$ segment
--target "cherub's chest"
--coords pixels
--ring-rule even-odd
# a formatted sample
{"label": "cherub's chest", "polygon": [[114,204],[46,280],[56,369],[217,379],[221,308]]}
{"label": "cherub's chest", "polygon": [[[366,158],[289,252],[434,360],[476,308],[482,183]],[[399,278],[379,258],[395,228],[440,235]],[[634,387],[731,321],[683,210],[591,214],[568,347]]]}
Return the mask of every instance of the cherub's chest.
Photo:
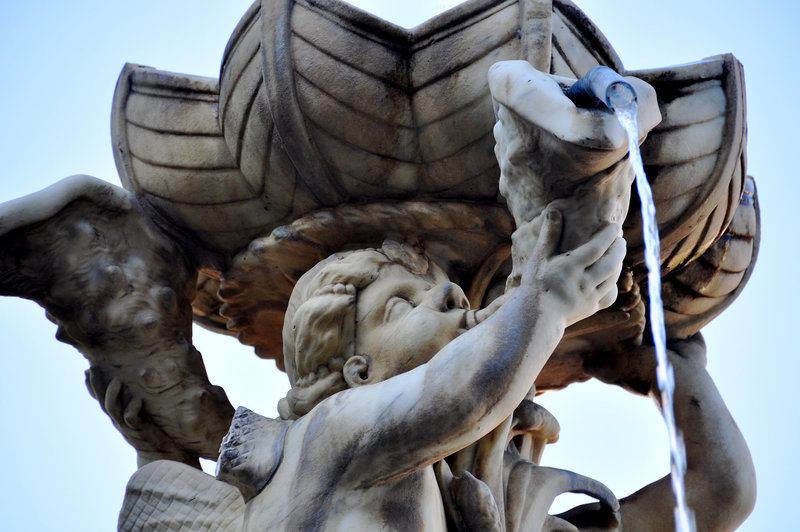
{"label": "cherub's chest", "polygon": [[280,470],[265,489],[247,504],[244,531],[257,531],[321,530],[334,531],[373,530],[393,530],[400,531],[419,530],[446,531],[445,515],[440,493],[432,469],[428,467],[401,480],[377,486],[355,489],[338,485],[335,478],[329,478],[324,466],[311,471],[301,466],[291,475],[284,475]]}

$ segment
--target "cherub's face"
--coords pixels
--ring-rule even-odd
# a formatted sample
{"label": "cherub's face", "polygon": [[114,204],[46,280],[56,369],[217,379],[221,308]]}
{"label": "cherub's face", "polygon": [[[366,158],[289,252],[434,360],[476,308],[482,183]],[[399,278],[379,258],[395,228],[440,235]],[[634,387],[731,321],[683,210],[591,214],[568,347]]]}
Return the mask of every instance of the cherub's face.
{"label": "cherub's face", "polygon": [[356,354],[368,355],[371,359],[369,382],[377,382],[410,370],[428,361],[444,346],[465,331],[466,312],[469,307],[468,301],[460,287],[441,278],[437,279],[414,274],[401,265],[392,263],[384,266],[378,279],[359,292],[357,301]]}

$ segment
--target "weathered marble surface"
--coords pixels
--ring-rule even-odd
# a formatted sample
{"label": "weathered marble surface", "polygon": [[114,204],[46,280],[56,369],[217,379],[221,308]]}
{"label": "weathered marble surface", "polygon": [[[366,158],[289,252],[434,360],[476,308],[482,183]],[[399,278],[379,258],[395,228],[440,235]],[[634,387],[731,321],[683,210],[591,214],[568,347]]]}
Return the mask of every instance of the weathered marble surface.
{"label": "weathered marble surface", "polygon": [[[134,195],[74,179],[49,192],[2,206],[2,293],[37,299],[61,326],[61,338],[77,346],[93,364],[87,376],[91,392],[138,452],[142,465],[162,457],[195,465],[198,456],[213,457],[233,414],[223,392],[209,384],[188,332],[190,314],[208,326],[235,331],[262,356],[275,358],[292,343],[278,333],[293,284],[316,263],[335,252],[385,244],[383,253],[417,276],[429,266],[452,295],[460,284],[478,312],[463,313],[465,324],[475,325],[497,310],[509,271],[511,217],[496,200],[498,171],[491,152],[493,116],[486,71],[495,60],[525,58],[541,70],[574,77],[600,62],[622,69],[611,48],[569,2],[473,2],[415,30],[399,30],[334,2],[273,2],[255,3],[233,35],[220,82],[129,65],[122,73],[115,100],[113,134],[120,175]],[[535,380],[540,391],[596,376],[644,394],[651,388],[647,371],[629,375],[646,357],[640,345],[644,325],[639,251],[632,245],[618,287],[610,274],[598,302],[579,290],[581,279],[555,283],[560,289],[542,319],[573,326],[564,333],[529,339],[533,368],[506,401],[513,405],[489,412],[492,421],[477,427],[466,422],[458,444],[439,442],[412,476],[442,500],[440,509],[419,518],[457,526],[558,527],[566,524],[546,514],[548,498],[568,489],[587,490],[601,500],[605,520],[618,503],[600,484],[571,473],[546,471],[533,465],[554,430],[525,422],[522,406],[538,411],[528,394]],[[725,56],[687,67],[639,73],[654,86],[663,118],[643,147],[662,209],[665,280],[672,292],[671,338],[685,341],[732,301],[747,279],[757,250],[757,205],[743,175],[743,106],[739,65]],[[752,495],[748,453],[710,381],[688,381],[680,393],[709,398],[699,413],[685,406],[684,430],[696,432],[702,443],[689,454],[702,465],[692,500],[712,527],[722,529],[746,516]],[[372,342],[403,364],[373,367],[372,355],[356,352],[346,327],[328,341],[348,356],[304,374],[291,356],[285,363],[295,386],[281,412],[293,422],[285,434],[305,434],[319,400],[370,381],[391,382],[389,377],[433,360],[436,349],[401,350],[405,341],[430,342],[422,333],[408,333],[391,342]],[[258,443],[285,440],[243,428],[253,438],[228,437],[233,460],[219,473],[250,498],[262,488],[274,492],[284,480],[265,481],[302,460],[297,448],[246,459]],[[569,219],[584,220],[574,203],[560,206],[570,238],[526,236],[527,252],[514,254],[543,264],[589,238],[599,220],[575,229]],[[141,526],[138,489],[154,500],[175,495],[163,488],[160,473],[183,475],[180,465],[152,465],[134,478],[121,527]],[[645,489],[646,496],[621,501],[621,519],[635,529],[667,508],[661,482]],[[210,496],[201,503],[228,516],[245,508],[232,491],[220,487],[225,504]],[[251,512],[273,517],[274,526],[294,528],[264,496],[251,500]],[[328,296],[355,312],[355,291],[334,284]],[[618,183],[612,217],[619,230],[629,191]],[[508,463],[503,454],[511,434],[527,461]],[[707,456],[712,433],[728,435],[716,461]],[[707,486],[721,480],[733,488],[709,502]],[[537,277],[523,304],[537,305],[544,288]],[[428,332],[439,347],[455,337],[444,327]],[[378,68],[367,81],[345,58],[365,57],[359,68]],[[631,242],[638,232],[634,209],[623,226]],[[473,444],[431,470],[428,463],[451,453],[468,441]],[[578,269],[573,259],[560,258],[559,275]],[[549,103],[553,113],[552,130],[569,120]],[[505,488],[512,477],[522,486],[540,484],[539,490]],[[481,37],[500,24],[504,29],[491,43]],[[618,151],[596,170],[603,172],[624,155]],[[538,176],[555,183],[561,172],[552,168]],[[613,131],[591,131],[596,139],[613,138]],[[465,303],[443,296],[448,311]],[[605,313],[593,312],[612,303],[618,289],[622,297]],[[519,193],[505,190],[512,212]],[[620,268],[621,255],[598,269]],[[717,515],[722,500],[737,510]],[[533,253],[534,243],[543,240],[548,252]],[[378,100],[390,110],[374,117]],[[567,177],[580,182],[580,164]],[[252,517],[247,526],[261,526],[265,518]],[[543,206],[552,198],[530,193]],[[378,325],[353,335],[367,338]],[[48,251],[31,261],[39,245]],[[692,374],[705,375],[699,362]],[[380,124],[387,115],[400,121]]]}

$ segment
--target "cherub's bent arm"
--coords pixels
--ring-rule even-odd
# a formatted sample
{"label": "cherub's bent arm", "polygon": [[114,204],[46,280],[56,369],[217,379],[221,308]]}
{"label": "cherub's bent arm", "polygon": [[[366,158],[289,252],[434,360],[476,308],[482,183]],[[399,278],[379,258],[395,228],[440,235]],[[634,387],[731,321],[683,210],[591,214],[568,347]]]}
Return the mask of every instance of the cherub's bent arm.
{"label": "cherub's bent arm", "polygon": [[[705,346],[701,342],[685,346],[682,353],[671,353],[670,359],[675,373],[674,407],[677,424],[683,433],[688,465],[685,481],[687,503],[695,514],[697,530],[716,531],[734,530],[751,512],[755,503],[756,485],[754,468],[750,454],[744,439],[705,367]],[[627,531],[672,531],[674,500],[669,475],[620,500],[623,529]]]}
{"label": "cherub's bent arm", "polygon": [[547,230],[523,277],[523,283],[500,309],[485,321],[448,344],[427,363],[413,370],[382,382],[345,391],[320,404],[309,416],[335,416],[336,423],[330,423],[334,441],[344,446],[352,457],[342,477],[343,481],[363,486],[408,474],[460,449],[482,437],[507,417],[525,396],[538,373],[559,341],[566,326],[613,302],[616,295],[615,282],[620,270],[625,247],[616,227],[606,227],[586,244],[568,253],[556,255],[554,251],[561,233],[561,215],[554,209],[548,216]]}
{"label": "cherub's bent arm", "polygon": [[200,354],[191,344],[192,319],[191,304],[195,290],[196,270],[183,250],[145,215],[132,193],[88,176],[73,176],[35,194],[0,205],[0,295],[13,295],[33,300],[46,308],[49,318],[59,325],[57,338],[76,347],[90,361],[86,386],[129,443],[137,449],[139,466],[157,459],[173,459],[200,467],[198,457],[214,458],[234,412],[222,389],[209,383]]}
{"label": "cherub's bent arm", "polygon": [[[753,463],[745,441],[706,369],[705,345],[700,334],[689,339],[670,343],[668,353],[675,374],[674,407],[676,424],[683,434],[687,461],[687,472],[684,479],[687,503],[695,515],[697,530],[718,532],[732,530],[742,523],[753,509],[756,493],[756,483]],[[669,475],[620,500],[621,528],[627,532],[665,532],[674,530],[673,511],[675,501]],[[641,353],[600,364],[584,365],[590,374],[607,383],[619,385],[631,391],[658,396],[655,381],[655,363],[652,349]],[[575,524],[593,523],[592,512],[598,505],[583,505],[560,515]],[[601,528],[579,526],[580,530],[597,530]]]}

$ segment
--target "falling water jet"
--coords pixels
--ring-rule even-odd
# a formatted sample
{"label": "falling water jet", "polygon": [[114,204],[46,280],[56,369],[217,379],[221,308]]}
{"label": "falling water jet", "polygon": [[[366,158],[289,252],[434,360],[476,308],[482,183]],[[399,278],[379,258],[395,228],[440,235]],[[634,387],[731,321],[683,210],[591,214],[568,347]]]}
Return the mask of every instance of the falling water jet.
{"label": "falling water jet", "polygon": [[676,503],[674,511],[676,532],[695,532],[694,516],[686,501],[684,485],[684,478],[686,471],[686,454],[682,435],[675,422],[673,403],[674,381],[673,370],[666,353],[666,336],[663,307],[661,296],[660,242],[652,192],[646,177],[638,144],[637,99],[633,87],[611,68],[600,66],[592,69],[567,91],[567,95],[580,107],[592,107],[605,106],[612,110],[627,134],[629,147],[629,159],[635,173],[635,182],[641,205],[645,251],[645,261],[648,272],[650,323],[657,360],[656,377],[660,395],[662,412],[668,431],[671,461],[671,481]]}

